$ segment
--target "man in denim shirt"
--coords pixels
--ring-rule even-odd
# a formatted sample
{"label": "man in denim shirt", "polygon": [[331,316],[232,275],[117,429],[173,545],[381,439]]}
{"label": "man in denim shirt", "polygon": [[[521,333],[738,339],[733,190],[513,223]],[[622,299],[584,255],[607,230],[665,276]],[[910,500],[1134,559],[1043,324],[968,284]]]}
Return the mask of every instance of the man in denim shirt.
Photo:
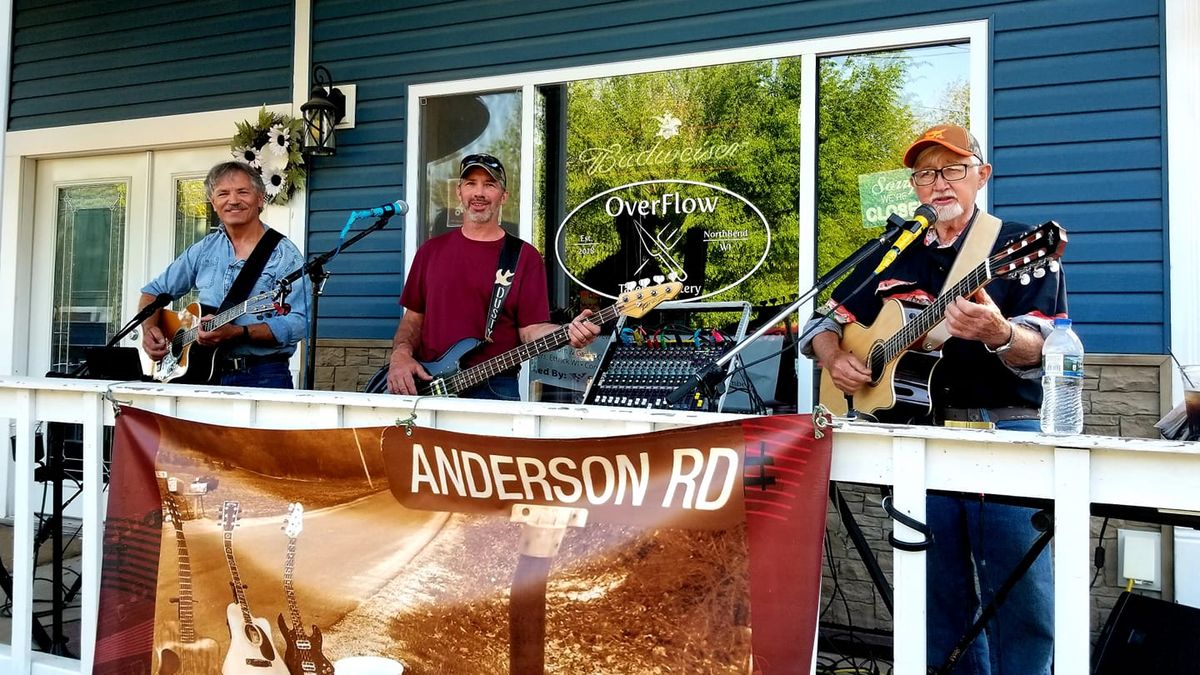
{"label": "man in denim shirt", "polygon": [[[196,288],[206,318],[220,306],[251,253],[269,227],[259,219],[265,204],[265,187],[258,173],[248,165],[238,162],[225,162],[212,167],[205,180],[206,195],[220,221],[219,229],[189,247],[156,278],[142,289],[140,306],[144,308],[164,292],[177,298]],[[304,336],[307,324],[307,282],[302,276],[284,300],[291,307],[288,314],[245,314],[214,330],[199,329],[195,342],[205,347],[218,347],[214,375],[215,383],[230,386],[293,388],[288,362],[297,344]],[[295,245],[283,237],[268,256],[262,272],[250,291],[250,297],[272,290],[279,280],[300,267],[304,260]],[[154,361],[159,361],[168,353],[169,341],[160,325],[162,310],[158,310],[143,323],[143,348]],[[193,356],[187,370],[207,371],[207,363],[201,363]]]}

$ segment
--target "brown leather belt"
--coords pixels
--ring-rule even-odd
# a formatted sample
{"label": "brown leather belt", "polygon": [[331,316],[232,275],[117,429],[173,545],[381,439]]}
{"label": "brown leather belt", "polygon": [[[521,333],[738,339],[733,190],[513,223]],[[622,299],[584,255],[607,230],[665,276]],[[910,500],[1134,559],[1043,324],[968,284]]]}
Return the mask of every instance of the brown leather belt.
{"label": "brown leather belt", "polygon": [[1030,407],[1007,406],[1009,407],[983,408],[940,408],[937,412],[938,422],[950,421],[957,422],[997,422],[1009,420],[1021,420],[1038,419],[1040,415],[1039,409]]}

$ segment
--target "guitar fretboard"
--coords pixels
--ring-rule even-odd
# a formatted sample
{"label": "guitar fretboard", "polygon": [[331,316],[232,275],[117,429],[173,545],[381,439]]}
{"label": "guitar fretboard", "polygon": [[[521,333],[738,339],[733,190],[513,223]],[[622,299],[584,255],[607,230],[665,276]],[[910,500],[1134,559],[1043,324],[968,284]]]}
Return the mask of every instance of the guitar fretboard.
{"label": "guitar fretboard", "polygon": [[252,624],[253,618],[249,610],[243,587],[240,578],[237,566],[234,557],[232,546],[232,532],[226,531],[224,534],[224,545],[227,562],[230,571],[235,597],[243,617],[244,622],[247,626]]}
{"label": "guitar fretboard", "polygon": [[970,272],[923,310],[900,330],[885,342],[879,350],[873,351],[868,367],[874,370],[890,362],[909,348],[941,321],[948,306],[958,298],[967,296],[986,285],[991,277],[990,260],[982,263]]}
{"label": "guitar fretboard", "polygon": [[165,498],[168,502],[168,509],[171,516],[176,536],[179,593],[178,602],[178,614],[180,626],[180,643],[195,643],[194,612],[190,568],[190,558],[178,510],[175,504],[173,495],[168,492]]}
{"label": "guitar fretboard", "polygon": [[248,312],[248,307],[271,297],[271,293],[265,293],[253,297],[231,307],[194,327],[178,332],[171,341],[171,352],[176,353],[184,347],[196,341],[200,328],[210,332],[225,325]]}
{"label": "guitar fretboard", "polygon": [[291,537],[288,542],[287,553],[284,568],[284,583],[285,593],[291,620],[291,626],[295,629],[301,627],[301,618],[294,590],[293,573],[297,538]]}

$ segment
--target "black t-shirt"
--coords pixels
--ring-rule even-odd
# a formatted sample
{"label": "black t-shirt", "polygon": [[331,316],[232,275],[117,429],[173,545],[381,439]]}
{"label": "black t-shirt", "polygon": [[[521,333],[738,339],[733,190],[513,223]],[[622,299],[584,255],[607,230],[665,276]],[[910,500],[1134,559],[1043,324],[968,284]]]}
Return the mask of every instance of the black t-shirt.
{"label": "black t-shirt", "polygon": [[[883,255],[883,251],[859,265],[833,292],[833,300],[846,300],[838,313],[838,320],[872,325],[886,300],[897,299],[925,306],[937,297],[970,227],[966,230],[949,246],[940,246],[932,229],[902,253],[877,282],[871,282],[852,297],[845,298],[871,274]],[[999,356],[988,352],[982,342],[952,338],[942,346],[942,360],[934,369],[930,390],[934,408],[991,408],[1009,406],[1039,407],[1041,402],[1040,378],[1023,379],[1003,364]],[[1052,321],[1055,316],[1066,316],[1067,308],[1064,273],[1044,268],[1043,276],[1028,275],[1028,284],[1022,284],[1019,279],[995,278],[984,287],[1006,319],[1027,316],[1039,323]],[[1002,225],[992,251],[992,255],[1036,228],[1024,224],[1005,221]]]}

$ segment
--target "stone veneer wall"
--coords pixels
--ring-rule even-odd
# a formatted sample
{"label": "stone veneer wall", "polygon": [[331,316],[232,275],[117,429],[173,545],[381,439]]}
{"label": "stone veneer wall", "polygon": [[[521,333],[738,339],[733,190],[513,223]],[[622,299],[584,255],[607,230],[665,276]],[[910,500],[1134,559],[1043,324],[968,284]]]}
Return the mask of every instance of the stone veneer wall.
{"label": "stone veneer wall", "polygon": [[[1086,376],[1084,396],[1085,433],[1134,438],[1158,438],[1154,423],[1170,409],[1170,368],[1167,356],[1089,355],[1086,359]],[[826,522],[833,556],[825,561],[822,589],[822,622],[885,631],[891,631],[891,618],[850,540],[838,512],[830,505]],[[390,340],[321,340],[317,351],[316,389],[359,392],[379,367],[387,363],[390,352]],[[1092,590],[1093,638],[1098,634],[1122,589],[1117,569],[1117,528],[1163,531],[1162,588],[1173,589],[1171,528],[1144,523],[1110,520],[1105,532],[1106,563]],[[880,491],[874,486],[841,485],[841,491],[890,582],[892,578],[892,551],[885,541],[892,525],[880,506]],[[1093,546],[1101,528],[1102,519],[1094,516],[1092,524]],[[1152,596],[1171,599],[1171,592],[1140,591]],[[834,597],[833,570],[836,570],[838,595]]]}

